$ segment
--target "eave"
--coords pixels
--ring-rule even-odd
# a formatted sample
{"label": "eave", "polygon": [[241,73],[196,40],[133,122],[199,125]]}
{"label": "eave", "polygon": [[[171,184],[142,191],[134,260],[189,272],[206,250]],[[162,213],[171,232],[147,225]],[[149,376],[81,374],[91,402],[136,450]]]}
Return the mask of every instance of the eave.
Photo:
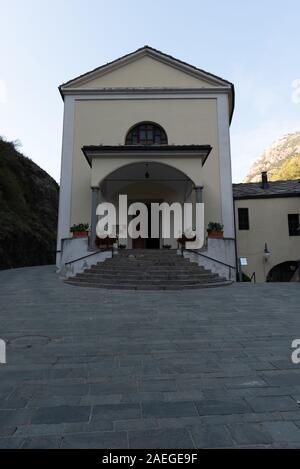
{"label": "eave", "polygon": [[271,194],[257,195],[239,196],[235,196],[233,197],[235,201],[238,200],[247,200],[266,199],[273,199],[277,198],[278,199],[283,198],[287,198],[300,197],[300,192],[298,193],[294,193],[290,192],[292,193],[283,193]]}
{"label": "eave", "polygon": [[114,146],[101,145],[97,146],[83,146],[82,151],[89,165],[92,166],[92,159],[95,158],[120,157],[136,157],[134,158],[146,157],[157,158],[159,163],[159,157],[168,158],[180,157],[195,158],[200,158],[203,166],[212,149],[211,145],[130,145],[120,145]]}

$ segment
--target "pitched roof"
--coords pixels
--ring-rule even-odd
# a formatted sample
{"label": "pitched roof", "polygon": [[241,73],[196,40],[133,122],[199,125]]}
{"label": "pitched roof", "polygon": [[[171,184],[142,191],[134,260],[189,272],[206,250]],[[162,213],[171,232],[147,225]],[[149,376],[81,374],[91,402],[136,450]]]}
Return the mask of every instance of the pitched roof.
{"label": "pitched roof", "polygon": [[146,45],[138,49],[119,58],[98,67],[88,72],[83,74],[60,85],[59,87],[60,91],[65,86],[73,84],[78,81],[89,76],[101,71],[113,65],[117,65],[118,63],[126,61],[139,55],[147,55],[156,57],[160,56],[161,58],[170,59],[168,60],[176,63],[207,76],[214,81],[219,82],[219,84],[226,84],[231,87],[235,86],[232,83],[218,76],[176,58],[159,50],[149,46],[150,45]]}
{"label": "pitched roof", "polygon": [[[162,62],[196,78],[203,80],[212,85],[217,90],[218,88],[223,91],[228,92],[229,96],[229,120],[232,121],[235,103],[235,93],[233,83],[227,80],[181,60],[147,45],[108,63],[94,69],[62,84],[58,88],[63,100],[66,93],[74,93],[74,87],[79,86],[87,82],[129,63],[142,57],[147,56]],[[100,90],[103,93],[109,93],[116,92],[121,93],[128,92],[133,93],[137,91],[136,88],[108,88],[106,87]],[[174,89],[167,89],[166,87],[165,91],[174,92]],[[146,88],[142,90],[146,92],[150,90]],[[81,90],[81,92],[88,92],[89,90]]]}
{"label": "pitched roof", "polygon": [[[73,87],[81,85],[88,81],[92,80],[103,74],[105,74],[142,57],[147,56],[162,62],[196,78],[201,79],[212,85],[213,87],[228,90],[229,96],[229,118],[231,123],[234,110],[235,96],[234,85],[230,82],[220,77],[188,63],[176,58],[150,46],[147,45],[108,63],[94,69],[62,84],[58,88],[63,100],[65,93],[70,93],[74,92]],[[123,92],[127,90],[127,87],[119,89],[113,88],[107,88],[100,91],[104,92],[115,92],[113,91]],[[131,93],[137,90],[128,89]]]}
{"label": "pitched roof", "polygon": [[291,180],[273,181],[269,182],[267,188],[263,188],[261,182],[249,183],[245,183],[233,184],[233,195],[234,199],[244,199],[261,198],[292,197],[296,197],[300,196],[300,179],[298,180]]}

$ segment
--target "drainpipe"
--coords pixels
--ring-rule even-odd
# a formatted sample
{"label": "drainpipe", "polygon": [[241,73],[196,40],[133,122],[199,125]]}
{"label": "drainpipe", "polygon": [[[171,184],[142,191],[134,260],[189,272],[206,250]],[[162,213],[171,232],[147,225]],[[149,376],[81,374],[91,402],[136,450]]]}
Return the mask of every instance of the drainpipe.
{"label": "drainpipe", "polygon": [[235,204],[235,200],[233,197],[233,206],[234,224],[234,233],[235,239],[234,237],[235,251],[235,256],[236,272],[239,274],[239,278],[238,276],[240,283],[242,280],[242,274],[240,264],[238,259],[237,246],[236,226],[236,221]]}

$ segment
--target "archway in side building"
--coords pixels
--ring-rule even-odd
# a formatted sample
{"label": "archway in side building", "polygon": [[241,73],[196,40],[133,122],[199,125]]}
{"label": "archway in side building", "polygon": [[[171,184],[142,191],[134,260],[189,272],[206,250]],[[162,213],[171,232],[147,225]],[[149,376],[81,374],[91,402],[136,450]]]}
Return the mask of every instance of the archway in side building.
{"label": "archway in side building", "polygon": [[275,266],[270,270],[267,276],[267,282],[286,282],[299,281],[299,269],[300,261],[286,261]]}
{"label": "archway in side building", "polygon": [[101,182],[101,191],[106,201],[112,202],[117,208],[119,195],[127,195],[128,205],[135,202],[142,202],[148,207],[148,238],[127,239],[125,242],[118,240],[128,248],[141,249],[157,249],[168,246],[174,249],[178,247],[175,234],[172,232],[170,238],[163,238],[161,230],[161,223],[159,229],[159,238],[151,237],[151,202],[159,203],[166,202],[170,204],[177,201],[181,204],[188,201],[193,202],[193,188],[194,184],[188,176],[179,170],[171,166],[165,164],[152,161],[127,164],[114,171]]}

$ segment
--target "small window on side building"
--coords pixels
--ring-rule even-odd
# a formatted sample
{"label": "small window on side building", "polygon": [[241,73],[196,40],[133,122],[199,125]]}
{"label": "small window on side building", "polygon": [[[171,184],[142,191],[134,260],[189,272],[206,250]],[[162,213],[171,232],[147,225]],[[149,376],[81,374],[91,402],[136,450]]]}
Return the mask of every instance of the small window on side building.
{"label": "small window on side building", "polygon": [[238,222],[239,230],[249,230],[249,212],[248,208],[238,208]]}
{"label": "small window on side building", "polygon": [[289,232],[289,236],[300,236],[300,229],[299,218],[299,214],[288,214],[288,222]]}

